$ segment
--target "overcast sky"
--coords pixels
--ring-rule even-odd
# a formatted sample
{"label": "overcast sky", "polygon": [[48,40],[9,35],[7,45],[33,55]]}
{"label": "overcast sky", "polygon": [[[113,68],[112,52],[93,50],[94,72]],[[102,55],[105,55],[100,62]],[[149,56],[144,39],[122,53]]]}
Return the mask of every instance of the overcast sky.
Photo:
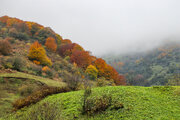
{"label": "overcast sky", "polygon": [[56,33],[60,34],[64,38],[68,38],[77,43],[81,45],[87,50],[91,51],[93,54],[98,55],[111,52],[122,53],[136,51],[140,51],[149,49],[157,45],[163,41],[170,40],[180,40],[180,0],[0,0],[0,16],[7,15],[12,17],[16,17],[26,21],[31,21],[36,22],[43,25],[47,27],[51,27]]}

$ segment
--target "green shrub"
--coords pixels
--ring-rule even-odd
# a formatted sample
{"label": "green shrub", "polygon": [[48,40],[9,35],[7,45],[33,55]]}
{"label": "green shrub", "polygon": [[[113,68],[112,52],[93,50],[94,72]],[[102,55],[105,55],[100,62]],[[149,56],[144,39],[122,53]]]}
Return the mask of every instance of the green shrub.
{"label": "green shrub", "polygon": [[64,82],[66,82],[68,87],[72,90],[75,91],[73,90],[78,90],[79,87],[82,81],[81,75],[79,73],[75,73],[73,74],[68,74],[65,76],[64,77]]}
{"label": "green shrub", "polygon": [[112,100],[111,96],[105,95],[101,96],[95,97],[88,97],[85,102],[83,109],[83,113],[86,113],[88,115],[92,115],[99,112],[104,111],[110,106],[111,106],[111,102]]}
{"label": "green shrub", "polygon": [[28,40],[29,38],[29,36],[25,33],[23,33],[19,32],[15,38],[21,40]]}
{"label": "green shrub", "polygon": [[12,69],[13,68],[13,64],[12,66],[13,62],[11,59],[9,59],[1,58],[1,63],[2,65],[5,69],[9,69],[7,68]]}
{"label": "green shrub", "polygon": [[57,71],[61,70],[62,68],[62,62],[58,61],[59,62],[55,62],[52,67],[53,68]]}
{"label": "green shrub", "polygon": [[44,72],[47,74],[44,76],[52,79],[54,77],[55,73],[55,71],[54,70],[48,70]]}
{"label": "green shrub", "polygon": [[2,65],[5,67],[3,68],[9,69],[7,68],[12,69],[19,71],[23,71],[26,67],[26,63],[25,59],[22,59],[24,58],[17,56],[13,56],[15,57],[11,57],[7,59],[1,59],[2,63]]}
{"label": "green shrub", "polygon": [[33,64],[32,63],[28,69],[34,72],[35,75],[41,76],[42,74],[42,66],[37,65]]}
{"label": "green shrub", "polygon": [[116,110],[124,108],[123,102],[122,104],[121,102],[116,100],[117,101],[112,102],[112,108],[110,109],[115,109]]}
{"label": "green shrub", "polygon": [[63,59],[69,62],[70,61],[70,57],[68,56],[67,56]]}
{"label": "green shrub", "polygon": [[28,106],[32,104],[34,104],[38,102],[49,95],[60,93],[68,92],[71,90],[66,87],[58,88],[60,87],[44,87],[40,89],[41,90],[36,91],[29,96],[25,98],[16,100],[13,104],[14,110],[17,110],[22,108],[26,106]]}
{"label": "green shrub", "polygon": [[23,71],[23,69],[24,69],[26,65],[26,62],[22,57],[16,56],[13,58],[12,57],[13,61],[13,68],[14,70]]}
{"label": "green shrub", "polygon": [[74,72],[75,70],[74,66],[71,64],[69,64],[69,62],[63,59],[60,61],[58,61],[54,63],[52,67],[57,71],[61,70],[65,70],[69,72]]}
{"label": "green shrub", "polygon": [[86,102],[88,97],[91,95],[92,91],[90,88],[86,88],[84,92],[83,98],[84,97],[83,99],[82,112],[85,113],[86,109],[87,104],[86,106],[87,102]]}
{"label": "green shrub", "polygon": [[107,83],[104,77],[100,77],[102,78],[98,78],[97,81],[97,85],[98,87],[102,87],[107,85]]}

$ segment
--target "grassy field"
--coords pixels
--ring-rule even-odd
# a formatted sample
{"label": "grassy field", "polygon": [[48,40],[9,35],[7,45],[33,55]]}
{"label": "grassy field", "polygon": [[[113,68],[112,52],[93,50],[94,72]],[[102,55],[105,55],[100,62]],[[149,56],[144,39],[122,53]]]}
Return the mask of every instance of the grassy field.
{"label": "grassy field", "polygon": [[17,73],[0,73],[0,77],[9,77],[18,78],[22,78],[34,80],[41,82],[49,86],[61,87],[67,85],[63,82],[57,81],[50,79],[41,77],[28,74],[20,72],[15,72]]}
{"label": "grassy field", "polygon": [[18,72],[14,73],[0,73],[0,117],[4,116],[12,112],[12,103],[16,100],[20,98],[21,98],[25,97],[29,95],[34,91],[42,87],[43,86],[47,86],[62,87],[67,85],[63,82],[53,80],[46,78],[36,76],[24,73]]}
{"label": "grassy field", "polygon": [[50,96],[46,98],[40,102],[27,108],[25,108],[12,114],[9,118],[4,119],[17,119],[19,120],[32,119],[31,116],[39,116],[40,120],[44,114],[41,113],[46,112],[46,115],[49,116],[53,113],[57,112],[58,116],[57,119],[62,120],[75,120],[73,119],[82,120],[117,120],[121,119],[126,120],[180,120],[180,95],[179,93],[180,87],[149,87],[121,86],[118,87],[106,87],[96,88],[92,89],[92,93],[90,97],[94,98],[98,96],[101,96],[105,94],[112,97],[112,101],[117,101],[121,102],[125,107],[117,110],[112,109],[111,110],[112,106],[108,107],[105,111],[98,113],[91,115],[93,116],[82,115],[82,110],[83,96],[84,90],[74,92],[64,93],[59,94]]}

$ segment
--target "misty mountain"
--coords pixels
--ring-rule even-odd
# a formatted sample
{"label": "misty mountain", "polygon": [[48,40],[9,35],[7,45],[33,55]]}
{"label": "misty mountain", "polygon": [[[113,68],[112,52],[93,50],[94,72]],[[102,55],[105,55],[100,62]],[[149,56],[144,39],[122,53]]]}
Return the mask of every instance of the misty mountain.
{"label": "misty mountain", "polygon": [[155,85],[166,85],[171,78],[172,77],[180,73],[180,43],[178,42],[171,42],[164,44],[150,51],[141,53],[137,53],[122,55],[104,55],[103,57],[107,62],[107,63],[112,65],[118,72],[125,75],[127,80],[127,83],[130,85],[150,86]]}

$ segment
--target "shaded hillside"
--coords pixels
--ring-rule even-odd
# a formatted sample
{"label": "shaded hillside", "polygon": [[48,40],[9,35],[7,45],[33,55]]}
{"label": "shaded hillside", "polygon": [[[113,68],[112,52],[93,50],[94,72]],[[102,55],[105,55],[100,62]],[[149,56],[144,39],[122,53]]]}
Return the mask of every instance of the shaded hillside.
{"label": "shaded hillside", "polygon": [[126,74],[126,76],[128,84],[133,85],[151,86],[154,85],[166,85],[170,79],[175,76],[179,78],[176,79],[180,79],[179,77],[178,77],[180,73],[180,45],[177,41],[177,43],[171,42],[173,43],[168,43],[157,48],[151,51],[143,53],[132,54],[122,55],[124,56],[119,55],[113,56],[104,56],[103,58],[110,64],[121,74]]}

